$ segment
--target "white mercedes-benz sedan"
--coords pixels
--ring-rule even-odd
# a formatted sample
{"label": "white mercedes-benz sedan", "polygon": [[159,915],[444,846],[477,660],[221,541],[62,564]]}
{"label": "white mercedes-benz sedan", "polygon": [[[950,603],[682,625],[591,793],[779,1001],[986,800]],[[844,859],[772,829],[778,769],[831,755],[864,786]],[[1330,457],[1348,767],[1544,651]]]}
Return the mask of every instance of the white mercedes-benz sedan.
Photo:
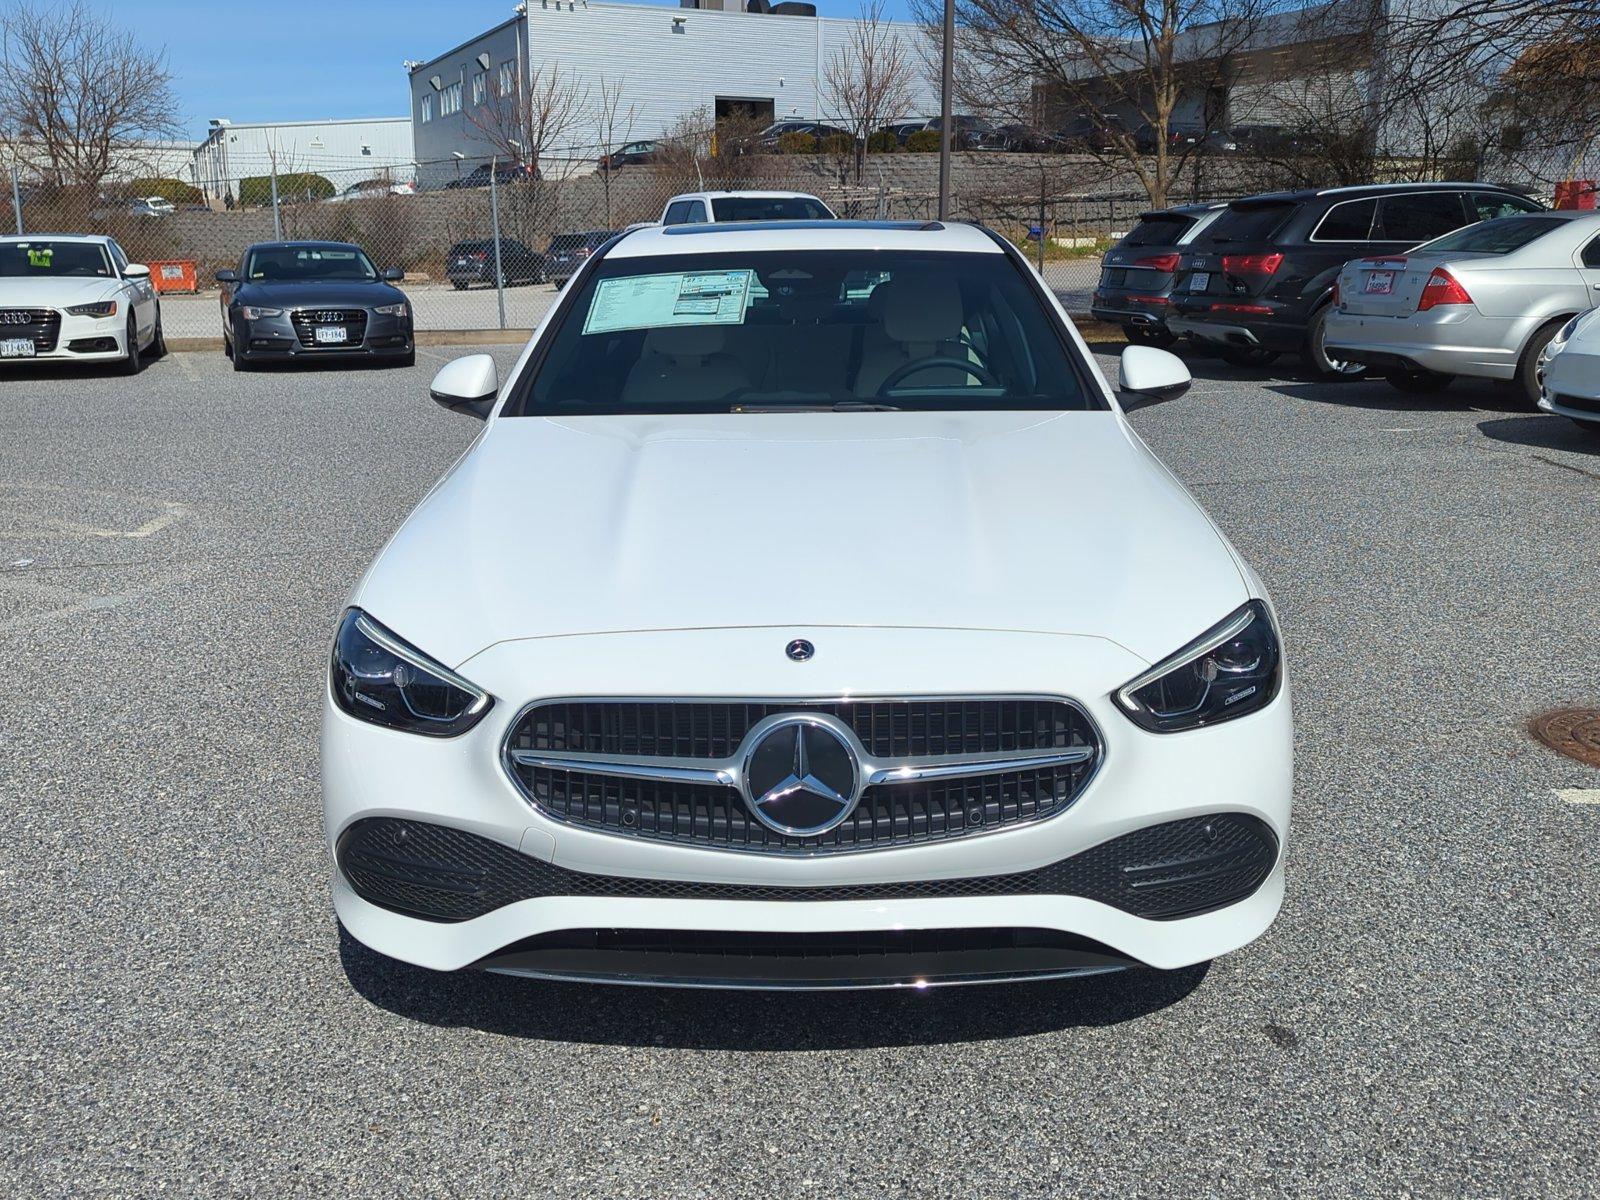
{"label": "white mercedes-benz sedan", "polygon": [[1590,309],[1567,322],[1549,343],[1541,370],[1542,393],[1537,406],[1543,411],[1566,417],[1591,436],[1600,437],[1600,316],[1596,315],[1600,310]]}
{"label": "white mercedes-benz sedan", "polygon": [[[1201,508],[1137,437],[1060,305],[1011,246],[978,226],[814,221],[648,228],[614,238],[581,267],[502,385],[486,355],[448,363],[432,384],[439,403],[487,419],[480,436],[409,517],[356,587],[334,637],[323,727],[325,817],[337,914],[353,937],[384,954],[435,969],[478,968],[556,978],[728,987],[825,988],[967,983],[1194,964],[1251,942],[1279,912],[1291,801],[1292,720],[1278,629],[1262,585]],[[1125,392],[1172,396],[1188,385],[1188,371],[1165,351],[1135,346],[1121,360]]]}
{"label": "white mercedes-benz sedan", "polygon": [[115,240],[103,235],[51,235],[0,236],[0,362],[43,360],[116,363],[126,373],[137,373],[144,360],[165,354],[159,306],[147,266],[132,263]]}

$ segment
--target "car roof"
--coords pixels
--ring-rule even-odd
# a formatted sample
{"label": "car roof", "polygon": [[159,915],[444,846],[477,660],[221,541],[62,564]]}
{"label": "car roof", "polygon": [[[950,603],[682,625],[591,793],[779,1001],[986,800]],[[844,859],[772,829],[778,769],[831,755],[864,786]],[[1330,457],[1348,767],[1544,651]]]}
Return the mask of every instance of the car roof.
{"label": "car roof", "polygon": [[353,243],[322,240],[285,240],[281,241],[271,241],[251,244],[246,250],[263,249],[335,249],[362,250],[360,246]]}
{"label": "car roof", "polygon": [[741,189],[737,190],[710,190],[682,193],[671,198],[668,203],[688,199],[709,198],[746,197],[762,199],[809,199],[821,202],[820,198],[810,193],[795,191],[773,190],[756,190]]}
{"label": "car roof", "polygon": [[1266,193],[1246,197],[1230,202],[1235,207],[1272,204],[1297,203],[1328,196],[1359,198],[1416,192],[1475,190],[1515,195],[1523,194],[1502,185],[1471,181],[1370,184],[1324,188],[1312,188]]}
{"label": "car roof", "polygon": [[986,230],[974,225],[952,222],[885,222],[838,220],[808,221],[758,221],[647,227],[624,234],[608,254],[610,258],[636,258],[694,253],[825,250],[905,250],[1003,254],[1002,248]]}
{"label": "car roof", "polygon": [[46,232],[32,232],[34,233],[0,235],[0,242],[25,242],[44,239],[102,245],[107,245],[112,239],[107,235]]}

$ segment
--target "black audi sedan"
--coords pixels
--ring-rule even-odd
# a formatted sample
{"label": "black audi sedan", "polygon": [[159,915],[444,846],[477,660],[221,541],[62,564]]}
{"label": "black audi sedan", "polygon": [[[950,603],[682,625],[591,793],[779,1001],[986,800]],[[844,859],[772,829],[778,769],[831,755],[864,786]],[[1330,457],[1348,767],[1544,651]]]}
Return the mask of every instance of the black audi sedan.
{"label": "black audi sedan", "polygon": [[412,365],[415,358],[412,312],[405,294],[391,284],[404,278],[404,271],[394,267],[380,272],[362,248],[350,243],[299,241],[255,244],[245,250],[239,269],[218,271],[224,346],[236,370],[244,371],[264,362],[333,358],[381,360],[396,365]]}

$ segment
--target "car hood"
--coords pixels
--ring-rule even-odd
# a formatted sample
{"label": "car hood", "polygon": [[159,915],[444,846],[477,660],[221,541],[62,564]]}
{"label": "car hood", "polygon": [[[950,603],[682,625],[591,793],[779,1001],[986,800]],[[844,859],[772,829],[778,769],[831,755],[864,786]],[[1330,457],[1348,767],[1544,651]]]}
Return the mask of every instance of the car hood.
{"label": "car hood", "polygon": [[428,652],[453,666],[498,641],[549,636],[690,628],[861,626],[1030,631],[1107,637],[1149,662],[1165,656],[1249,598],[1244,578],[1230,548],[1189,495],[1110,412],[746,414],[498,419],[426,498],[371,567],[353,601]]}
{"label": "car hood", "polygon": [[366,307],[396,303],[405,299],[403,292],[383,282],[370,283],[327,281],[262,281],[248,283],[239,288],[235,298],[243,303],[288,307],[321,306],[341,306]]}
{"label": "car hood", "polygon": [[0,308],[15,307],[63,307],[70,304],[87,303],[115,294],[119,286],[119,280],[100,277],[64,277],[12,277],[0,278]]}

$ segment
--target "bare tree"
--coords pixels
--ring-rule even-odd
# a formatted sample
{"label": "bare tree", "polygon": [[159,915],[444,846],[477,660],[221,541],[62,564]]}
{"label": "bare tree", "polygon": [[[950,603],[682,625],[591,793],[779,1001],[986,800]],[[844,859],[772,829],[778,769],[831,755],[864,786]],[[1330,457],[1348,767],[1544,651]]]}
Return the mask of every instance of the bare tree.
{"label": "bare tree", "polygon": [[[1073,134],[1077,145],[1131,173],[1157,207],[1165,205],[1194,146],[1172,139],[1182,105],[1200,127],[1216,122],[1236,59],[1262,37],[1264,19],[1283,7],[1283,0],[956,0],[957,22],[962,26],[957,41],[957,95],[966,108]],[[914,7],[923,23],[937,28],[939,0],[914,0]]]}
{"label": "bare tree", "polygon": [[3,133],[15,162],[57,185],[80,187],[92,195],[113,172],[125,171],[147,141],[177,138],[181,128],[165,52],[140,49],[130,32],[114,25],[81,0],[38,6],[28,1],[11,8],[0,21],[0,109]]}
{"label": "bare tree", "polygon": [[904,40],[884,16],[885,0],[862,0],[861,9],[844,40],[827,63],[823,81],[824,100],[833,118],[854,137],[854,170],[857,183],[863,175],[870,137],[885,121],[906,116],[910,112],[915,68]]}
{"label": "bare tree", "polygon": [[607,81],[602,75],[597,84],[597,110],[596,131],[601,141],[601,167],[605,226],[612,229],[612,175],[611,154],[631,140],[633,127],[638,117],[639,108],[636,100],[623,107],[624,81],[620,79]]}
{"label": "bare tree", "polygon": [[496,79],[488,84],[484,101],[465,110],[467,123],[497,161],[505,160],[517,168],[518,187],[508,189],[502,206],[511,226],[530,241],[539,237],[554,225],[559,189],[547,185],[543,163],[565,149],[574,132],[589,119],[589,87],[571,78],[556,64],[531,68],[527,79],[503,90]]}

